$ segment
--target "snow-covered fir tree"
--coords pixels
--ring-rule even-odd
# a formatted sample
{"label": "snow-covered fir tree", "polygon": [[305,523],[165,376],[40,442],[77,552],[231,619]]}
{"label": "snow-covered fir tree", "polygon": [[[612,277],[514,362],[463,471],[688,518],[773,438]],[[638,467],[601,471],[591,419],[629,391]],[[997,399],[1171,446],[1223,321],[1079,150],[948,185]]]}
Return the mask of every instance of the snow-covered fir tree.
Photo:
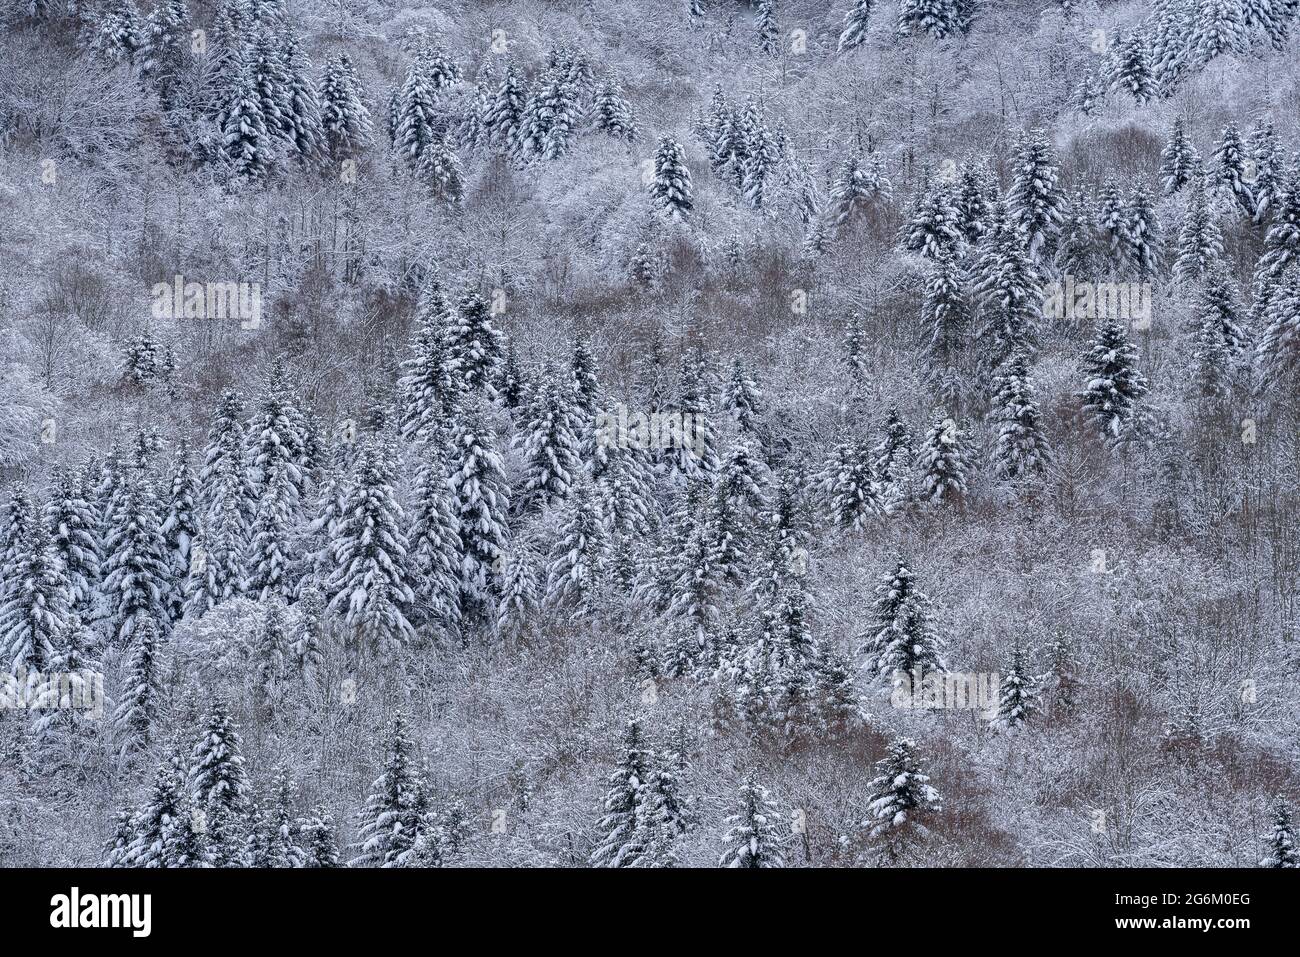
{"label": "snow-covered fir tree", "polygon": [[868,816],[863,823],[873,838],[896,839],[900,834],[926,833],[925,820],[942,809],[939,793],[929,784],[930,777],[922,772],[915,754],[916,742],[907,738],[897,738],[889,745],[886,756],[875,764],[879,775],[869,783],[870,793],[867,806]]}
{"label": "snow-covered fir tree", "polygon": [[360,450],[358,466],[344,497],[344,506],[334,533],[333,552],[334,570],[326,586],[332,596],[329,608],[342,616],[374,653],[389,657],[415,637],[408,615],[415,596],[411,588],[410,557],[403,512],[394,495],[391,452],[377,443],[369,443]]}
{"label": "snow-covered fir tree", "polygon": [[1020,233],[1029,256],[1037,263],[1045,262],[1052,254],[1061,226],[1065,201],[1058,184],[1058,161],[1044,130],[1036,129],[1022,134],[1016,145],[1011,185],[1007,199],[1008,211],[1015,228]]}
{"label": "snow-covered fir tree", "polygon": [[766,788],[758,784],[755,773],[750,771],[739,789],[739,810],[726,819],[727,830],[722,839],[724,849],[719,865],[729,868],[779,868],[785,866],[788,834],[784,833],[783,815],[771,799]]}
{"label": "snow-covered fir tree", "polygon": [[1160,174],[1164,195],[1174,195],[1181,191],[1197,175],[1200,165],[1200,156],[1187,138],[1183,119],[1181,115],[1175,117],[1168,142],[1161,154]]}
{"label": "snow-covered fir tree", "polygon": [[1186,282],[1198,281],[1212,265],[1222,259],[1224,252],[1222,235],[1207,195],[1204,177],[1198,176],[1193,183],[1189,196],[1187,208],[1178,236],[1177,245],[1178,254],[1173,266],[1173,275]]}
{"label": "snow-covered fir tree", "polygon": [[455,499],[462,546],[460,597],[461,617],[468,622],[489,621],[497,597],[508,534],[509,488],[497,439],[481,407],[471,404],[460,409],[456,417],[451,443],[450,482]]}
{"label": "snow-covered fir tree", "polygon": [[691,173],[685,162],[684,150],[682,146],[668,137],[661,137],[653,161],[653,172],[648,186],[652,202],[670,219],[683,220],[689,217],[693,206]]}
{"label": "snow-covered fir tree", "polygon": [[325,64],[318,94],[325,154],[336,163],[356,158],[373,140],[373,120],[363,100],[361,82],[351,58],[346,52],[328,59]]}
{"label": "snow-covered fir tree", "polygon": [[930,625],[929,599],[919,588],[907,564],[900,557],[892,571],[876,587],[874,609],[875,621],[864,637],[859,650],[864,670],[872,677],[895,682],[905,675],[919,680],[922,673],[946,671],[941,655],[943,642]]}
{"label": "snow-covered fir tree", "polygon": [[1280,797],[1276,802],[1274,809],[1272,830],[1269,840],[1269,854],[1260,862],[1262,867],[1291,869],[1300,868],[1300,853],[1297,849],[1293,816],[1289,806]]}
{"label": "snow-covered fir tree", "polygon": [[1037,679],[1029,672],[1024,651],[1018,644],[1012,650],[1004,672],[1000,677],[999,695],[997,713],[994,722],[999,727],[1013,729],[1029,721],[1037,709]]}
{"label": "snow-covered fir tree", "polygon": [[1049,444],[1042,431],[1038,408],[1033,395],[1028,356],[1023,351],[1015,353],[1000,373],[993,406],[993,414],[998,429],[992,456],[994,469],[1000,478],[1013,485],[1040,477],[1053,458]]}
{"label": "snow-covered fir tree", "polygon": [[1147,380],[1138,367],[1138,350],[1129,337],[1127,331],[1118,319],[1108,318],[1100,322],[1091,346],[1084,360],[1085,389],[1080,396],[1085,411],[1096,423],[1104,439],[1114,445],[1123,445],[1136,436],[1144,420],[1143,401],[1149,390]]}
{"label": "snow-covered fir tree", "polygon": [[875,6],[875,0],[854,0],[846,14],[838,42],[838,51],[843,53],[856,48],[866,41],[870,23],[871,15]]}

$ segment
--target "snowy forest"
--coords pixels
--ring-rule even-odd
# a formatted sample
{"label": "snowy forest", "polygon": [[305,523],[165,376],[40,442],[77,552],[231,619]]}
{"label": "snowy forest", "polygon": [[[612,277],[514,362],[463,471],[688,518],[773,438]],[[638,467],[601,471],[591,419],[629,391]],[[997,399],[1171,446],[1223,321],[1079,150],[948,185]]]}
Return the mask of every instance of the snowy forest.
{"label": "snowy forest", "polygon": [[0,0],[0,865],[142,867],[1300,867],[1294,825],[1300,781],[1300,0]]}

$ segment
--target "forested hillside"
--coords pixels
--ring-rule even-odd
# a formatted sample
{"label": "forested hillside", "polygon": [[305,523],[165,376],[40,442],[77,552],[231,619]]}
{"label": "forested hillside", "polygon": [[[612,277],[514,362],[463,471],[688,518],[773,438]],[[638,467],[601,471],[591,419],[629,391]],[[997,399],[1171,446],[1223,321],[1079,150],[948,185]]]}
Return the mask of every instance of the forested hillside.
{"label": "forested hillside", "polygon": [[1300,0],[487,0],[405,5],[383,0],[0,0],[0,864],[144,867],[1298,866],[1291,810],[1300,798],[1300,129]]}

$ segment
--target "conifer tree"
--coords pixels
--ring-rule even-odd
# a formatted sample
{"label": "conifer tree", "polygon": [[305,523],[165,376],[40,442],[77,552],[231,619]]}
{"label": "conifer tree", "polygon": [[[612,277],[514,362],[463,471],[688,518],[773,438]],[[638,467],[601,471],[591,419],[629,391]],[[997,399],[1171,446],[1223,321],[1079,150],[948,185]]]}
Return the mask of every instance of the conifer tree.
{"label": "conifer tree", "polygon": [[1160,87],[1161,94],[1166,97],[1172,96],[1181,81],[1192,65],[1192,16],[1195,6],[1185,0],[1154,0],[1154,23],[1151,38],[1151,65]]}
{"label": "conifer tree", "polygon": [[271,464],[251,531],[247,561],[248,574],[247,583],[248,592],[262,602],[273,597],[287,599],[294,590],[289,575],[295,561],[292,550],[297,521],[298,493],[293,484],[289,464],[277,460]]}
{"label": "conifer tree", "polygon": [[252,698],[255,712],[262,721],[272,724],[283,714],[286,701],[290,659],[292,652],[284,624],[285,608],[280,596],[272,596],[263,603],[263,615],[251,649],[254,682]]}
{"label": "conifer tree", "polygon": [[903,226],[903,246],[932,260],[936,260],[953,255],[961,239],[960,216],[949,184],[939,180],[932,182],[922,182],[917,191],[916,200],[907,221]]}
{"label": "conifer tree", "polygon": [[892,190],[892,185],[885,175],[882,158],[878,155],[872,155],[865,164],[859,156],[855,154],[847,157],[841,164],[829,192],[827,215],[834,234],[842,233],[856,219],[868,212],[875,204],[889,195]]}
{"label": "conifer tree", "polygon": [[1293,869],[1300,868],[1300,853],[1297,849],[1292,812],[1287,804],[1280,797],[1276,802],[1274,810],[1273,827],[1269,842],[1269,855],[1261,862],[1260,867],[1284,869]]}
{"label": "conifer tree", "polygon": [[540,376],[530,398],[528,421],[519,434],[518,443],[522,445],[526,461],[521,507],[527,509],[547,507],[565,500],[582,467],[578,435],[580,414],[573,404],[575,398],[559,379],[553,369],[546,369]]}
{"label": "conifer tree", "polygon": [[1109,267],[1116,268],[1124,266],[1125,232],[1124,198],[1117,182],[1110,179],[1099,193],[1095,208],[1095,219],[1099,244],[1104,248],[1109,259]]}
{"label": "conifer tree", "polygon": [[659,141],[653,163],[653,177],[649,185],[651,200],[669,219],[681,221],[689,217],[692,209],[692,183],[690,171],[685,162],[683,146],[668,137],[662,137]]}
{"label": "conifer tree", "polygon": [[1105,275],[1106,269],[1105,265],[1106,251],[1101,247],[1095,221],[1096,212],[1094,204],[1086,193],[1081,188],[1076,193],[1070,204],[1058,243],[1055,262],[1057,276],[1063,277],[1084,277]]}
{"label": "conifer tree", "polygon": [[431,70],[433,65],[432,52],[426,49],[419,52],[408,68],[402,87],[397,95],[394,134],[394,145],[398,153],[413,168],[417,167],[426,148],[440,139],[442,124],[437,102],[437,88]]}
{"label": "conifer tree", "polygon": [[463,392],[487,391],[490,395],[502,357],[503,335],[495,328],[489,304],[473,285],[467,285],[448,316],[448,326],[444,336],[447,368],[454,371],[455,390]]}
{"label": "conifer tree", "polygon": [[960,506],[968,489],[971,453],[966,435],[954,419],[941,412],[935,415],[932,425],[918,453],[917,466],[920,476],[920,497],[922,501],[940,504],[956,503]]}
{"label": "conifer tree", "polygon": [[18,542],[19,554],[12,568],[17,575],[6,584],[4,601],[0,606],[0,650],[9,671],[16,672],[23,668],[39,672],[44,671],[54,653],[54,647],[68,623],[71,598],[64,572],[51,545],[49,534],[42,522],[32,519]]}
{"label": "conifer tree", "polygon": [[450,481],[455,497],[463,551],[460,604],[462,618],[470,622],[489,620],[499,587],[499,569],[504,558],[508,524],[509,493],[502,460],[494,433],[488,426],[481,408],[472,404],[463,408],[456,418],[453,436]]}
{"label": "conifer tree", "polygon": [[581,117],[579,90],[560,70],[552,69],[543,74],[529,95],[521,120],[518,143],[519,152],[526,157],[535,156],[547,160],[554,160],[569,154],[572,150],[577,136]]}
{"label": "conifer tree", "polygon": [[416,173],[434,197],[453,204],[461,202],[465,187],[465,173],[459,157],[445,137],[439,136],[425,146],[416,165]]}
{"label": "conifer tree", "polygon": [[333,821],[323,808],[318,806],[308,818],[299,821],[298,827],[304,852],[304,860],[302,866],[310,868],[336,868],[340,866],[339,851]]}
{"label": "conifer tree", "polygon": [[1300,163],[1293,166],[1288,176],[1286,188],[1282,193],[1273,214],[1272,224],[1267,232],[1263,251],[1255,267],[1256,301],[1267,298],[1262,295],[1269,283],[1276,283],[1300,258]]}
{"label": "conifer tree", "polygon": [[1180,115],[1175,117],[1169,140],[1161,154],[1161,166],[1159,171],[1164,195],[1175,195],[1195,177],[1201,164],[1199,155],[1186,136],[1183,119]]}
{"label": "conifer tree", "polygon": [[961,380],[961,367],[972,322],[972,316],[963,271],[954,257],[944,254],[937,259],[927,276],[921,316],[923,350],[927,366],[927,374],[937,393],[947,401],[956,402],[964,391]]}
{"label": "conifer tree", "polygon": [[774,57],[780,53],[780,40],[781,34],[776,17],[776,0],[757,0],[757,31],[759,46],[762,52],[767,56]]}
{"label": "conifer tree", "polygon": [[385,754],[380,774],[371,785],[369,796],[357,815],[357,841],[351,846],[357,855],[348,862],[348,866],[392,867],[397,865],[399,858],[415,844],[426,803],[424,780],[414,754],[414,747],[408,736],[405,716],[399,711],[388,727]]}
{"label": "conifer tree", "polygon": [[263,90],[271,81],[262,82],[264,61],[258,57],[267,50],[245,47],[232,54],[229,68],[232,79],[217,120],[222,133],[221,154],[233,174],[248,180],[262,180],[274,170],[278,161],[278,154],[273,141],[279,128],[279,114],[267,115],[267,101]]}
{"label": "conifer tree", "polygon": [[412,581],[416,610],[420,619],[448,628],[458,622],[461,561],[460,527],[456,503],[449,480],[446,457],[438,446],[430,444],[423,447],[417,476],[411,528],[409,534]]}
{"label": "conifer tree", "polygon": [[1207,197],[1204,176],[1199,176],[1195,179],[1189,198],[1187,209],[1178,237],[1178,255],[1173,267],[1174,276],[1186,282],[1198,281],[1211,266],[1223,258],[1223,243],[1222,236]]}
{"label": "conifer tree", "polygon": [[613,81],[607,80],[600,87],[596,94],[592,109],[592,122],[595,130],[622,141],[630,143],[636,140],[638,132],[630,104]]}
{"label": "conifer tree", "polygon": [[501,597],[497,607],[496,620],[497,629],[500,634],[516,636],[526,633],[536,619],[540,607],[539,584],[539,558],[531,541],[521,536],[513,540],[501,578]]}
{"label": "conifer tree", "polygon": [[1141,403],[1149,390],[1146,379],[1137,367],[1138,353],[1122,324],[1113,317],[1102,321],[1083,364],[1087,383],[1081,397],[1085,411],[1096,423],[1106,441],[1117,446],[1125,444],[1134,437],[1142,424],[1144,416]]}
{"label": "conifer tree", "polygon": [[515,65],[511,64],[507,67],[501,82],[490,99],[483,121],[490,142],[502,152],[514,153],[519,147],[525,107],[528,101],[527,89]]}
{"label": "conifer tree", "polygon": [[1133,30],[1120,40],[1116,47],[1112,88],[1121,89],[1130,95],[1138,105],[1142,105],[1157,97],[1160,89],[1152,65],[1148,39],[1141,30]]}
{"label": "conifer tree", "polygon": [[246,428],[243,418],[243,402],[238,393],[227,389],[223,395],[209,433],[199,478],[204,515],[210,516],[224,507],[228,500],[243,521],[251,521],[255,507],[255,493],[246,469]]}
{"label": "conifer tree", "polygon": [[220,807],[239,815],[246,811],[250,794],[244,764],[242,740],[230,716],[228,707],[222,699],[216,699],[204,720],[204,728],[192,751],[188,774],[188,787],[198,806],[211,810]]}
{"label": "conifer tree", "polygon": [[214,506],[202,523],[198,538],[192,547],[189,574],[186,586],[185,614],[200,617],[227,599],[243,594],[246,589],[247,526],[239,508],[238,499],[240,476],[231,474],[236,467],[228,459],[217,460],[213,486],[219,490],[211,496]]}
{"label": "conifer tree", "polygon": [[350,57],[345,52],[326,60],[318,96],[320,104],[323,144],[326,155],[335,162],[356,158],[373,140],[373,122],[370,112],[364,104],[360,79]]}
{"label": "conifer tree", "polygon": [[3,527],[0,532],[0,596],[7,596],[19,580],[19,568],[26,555],[26,544],[28,533],[37,520],[37,511],[27,486],[18,482],[12,488],[5,506]]}
{"label": "conifer tree", "polygon": [[1021,236],[1027,253],[1035,263],[1041,264],[1050,258],[1061,229],[1065,199],[1057,183],[1059,165],[1045,131],[1037,129],[1022,133],[1016,145],[1011,187],[1006,200],[1012,223]]}
{"label": "conifer tree", "polygon": [[902,506],[912,498],[915,453],[910,432],[900,418],[896,407],[890,406],[884,425],[882,441],[871,451],[874,457],[873,471],[881,490],[882,504],[886,512],[891,512]]}
{"label": "conifer tree", "polygon": [[1217,189],[1234,202],[1246,216],[1253,218],[1256,204],[1251,186],[1247,181],[1247,158],[1246,148],[1236,127],[1231,124],[1225,128],[1213,155],[1215,165],[1214,178]]}
{"label": "conifer tree", "polygon": [[1198,393],[1206,397],[1217,397],[1227,393],[1231,385],[1233,363],[1245,350],[1247,341],[1243,325],[1244,308],[1240,290],[1223,261],[1215,260],[1207,268],[1198,291],[1192,317],[1193,340],[1192,381]]}
{"label": "conifer tree", "polygon": [[332,597],[329,609],[344,616],[346,623],[364,638],[371,649],[386,658],[415,637],[407,616],[415,596],[411,590],[408,544],[403,525],[403,512],[392,487],[392,468],[389,451],[372,443],[362,447],[358,466],[344,498],[344,506],[336,527],[333,548],[334,570],[326,586]]}
{"label": "conifer tree", "polygon": [[917,587],[914,576],[900,557],[894,569],[875,589],[875,624],[867,633],[859,650],[865,671],[874,678],[893,681],[899,675],[914,675],[918,678],[922,672],[941,672],[946,670],[941,657],[943,642],[929,625],[928,597]]}
{"label": "conifer tree", "polygon": [[673,518],[672,531],[667,542],[671,552],[663,557],[668,564],[669,580],[667,595],[670,613],[683,623],[683,634],[689,636],[692,652],[702,650],[705,640],[718,612],[717,597],[722,585],[718,536],[705,510],[703,482],[698,479],[691,482]]}
{"label": "conifer tree", "polygon": [[1156,274],[1160,267],[1161,248],[1161,237],[1160,228],[1149,192],[1141,188],[1135,188],[1126,200],[1123,210],[1123,257],[1128,266],[1133,269],[1140,281],[1147,281]]}
{"label": "conifer tree", "polygon": [[283,106],[280,131],[295,158],[304,163],[311,164],[319,162],[325,156],[325,133],[319,100],[310,77],[312,66],[299,40],[292,28],[285,28],[281,33],[279,54],[283,67]]}
{"label": "conifer tree", "polygon": [[846,14],[843,27],[838,42],[838,52],[843,53],[856,48],[865,42],[870,24],[870,18],[874,8],[875,0],[853,0],[853,3]]}
{"label": "conifer tree", "polygon": [[251,867],[282,868],[304,867],[308,854],[302,844],[302,835],[297,821],[293,815],[298,798],[298,788],[282,767],[278,767],[270,783],[268,798],[258,810],[258,819],[249,840],[249,863]]}
{"label": "conifer tree", "polygon": [[180,619],[184,605],[186,579],[189,575],[191,550],[199,532],[197,509],[198,485],[189,461],[190,453],[188,442],[183,439],[176,452],[161,529],[165,544],[165,558],[169,571],[168,607],[170,620],[174,623]]}
{"label": "conifer tree", "polygon": [[37,700],[48,701],[53,705],[40,713],[33,724],[34,752],[49,769],[81,776],[79,755],[88,742],[99,732],[100,720],[94,712],[85,710],[85,704],[93,702],[98,690],[94,674],[103,668],[94,651],[97,640],[95,633],[83,624],[82,619],[74,612],[69,615],[65,625],[52,646],[52,653],[46,665],[49,676],[37,693]]}
{"label": "conifer tree", "polygon": [[1190,41],[1197,64],[1204,66],[1220,55],[1238,53],[1248,45],[1245,21],[1240,0],[1199,0],[1197,12],[1192,25],[1193,31]]}
{"label": "conifer tree", "polygon": [[941,810],[940,798],[937,791],[929,784],[929,777],[921,772],[915,753],[915,742],[906,738],[897,738],[890,744],[886,756],[875,764],[879,775],[869,783],[868,818],[864,823],[872,837],[893,836],[906,831],[926,833],[923,821],[930,815]]}
{"label": "conifer tree", "polygon": [[1297,359],[1300,355],[1300,271],[1292,269],[1271,293],[1264,315],[1266,320],[1265,327],[1256,348],[1256,359],[1258,371],[1258,384],[1261,389],[1273,387],[1286,376],[1293,373]]}
{"label": "conifer tree", "polygon": [[864,528],[882,509],[880,493],[873,476],[869,451],[861,447],[860,443],[850,440],[837,445],[827,466],[825,484],[831,521],[836,525],[857,530]]}
{"label": "conifer tree", "polygon": [[92,14],[92,48],[96,54],[111,64],[133,64],[145,41],[141,21],[135,0],[110,0],[103,8]]}
{"label": "conifer tree", "polygon": [[1031,350],[1036,343],[1041,302],[1041,295],[1038,276],[1018,231],[1009,224],[1004,213],[999,209],[977,268],[978,280],[975,291],[980,305],[982,325],[977,338],[984,348],[984,363],[989,368],[995,368],[1018,349]]}
{"label": "conifer tree", "polygon": [[129,662],[123,688],[118,697],[118,706],[114,713],[114,725],[122,741],[122,751],[126,753],[146,750],[152,742],[163,704],[162,664],[159,660],[159,630],[153,619],[146,618],[139,622],[130,647]]}
{"label": "conifer tree", "polygon": [[130,642],[142,621],[151,620],[164,631],[168,621],[166,599],[169,582],[169,572],[165,556],[165,542],[158,515],[156,498],[147,476],[132,469],[124,478],[123,508],[115,516],[106,544],[107,557],[104,590],[113,611],[113,628],[117,643],[123,648]]}
{"label": "conifer tree", "polygon": [[598,825],[603,837],[591,855],[590,862],[595,867],[617,868],[634,866],[645,851],[645,830],[641,818],[644,791],[648,785],[652,755],[644,744],[640,720],[632,719],[627,723],[620,760],[608,779],[609,786],[604,802],[604,815]]}
{"label": "conifer tree", "polygon": [[1248,144],[1249,158],[1247,172],[1253,174],[1253,180],[1250,184],[1255,202],[1254,222],[1259,223],[1267,222],[1280,198],[1283,187],[1283,162],[1282,153],[1278,146],[1272,122],[1260,121],[1253,127]]}
{"label": "conifer tree", "polygon": [[[95,598],[102,571],[102,547],[98,537],[98,520],[86,496],[84,476],[65,469],[58,474],[51,496],[44,509],[44,520],[51,537],[51,546],[68,588],[69,609],[87,619],[93,616],[95,609]],[[5,591],[0,588],[0,601]]]}
{"label": "conifer tree", "polygon": [[282,468],[296,498],[300,496],[306,484],[305,438],[302,412],[295,406],[284,383],[283,361],[277,357],[272,366],[265,391],[244,431],[248,441],[246,479],[254,499],[261,499],[268,491],[273,471],[278,467]]}
{"label": "conifer tree", "polygon": [[185,0],[163,0],[146,17],[141,37],[140,62],[141,77],[156,91],[163,109],[170,110],[175,104],[177,90],[185,73],[191,66],[189,31],[190,16]]}
{"label": "conifer tree", "polygon": [[676,405],[682,416],[681,440],[673,441],[670,448],[663,450],[673,475],[698,480],[711,480],[718,467],[718,460],[708,374],[705,358],[699,348],[686,351],[682,356],[677,400]]}
{"label": "conifer tree", "polygon": [[726,383],[723,396],[723,408],[733,416],[742,433],[753,436],[757,434],[757,419],[763,408],[763,393],[758,384],[754,374],[742,356],[737,355],[733,357],[729,378]]}
{"label": "conifer tree", "polygon": [[910,34],[923,33],[934,39],[944,39],[955,34],[959,29],[958,14],[959,0],[899,0],[898,29],[899,34]]}
{"label": "conifer tree", "polygon": [[545,605],[554,608],[571,608],[579,615],[590,611],[593,594],[597,586],[604,544],[599,503],[587,478],[583,477],[573,485],[573,492],[561,515],[560,533],[551,552],[546,571]]}
{"label": "conifer tree", "polygon": [[1039,413],[1029,378],[1029,360],[1025,352],[1016,352],[1004,367],[999,377],[994,403],[994,414],[998,429],[993,455],[993,465],[999,478],[1014,484],[1039,476],[1051,462],[1053,457],[1039,421]]}
{"label": "conifer tree", "polygon": [[685,768],[680,746],[675,750],[663,754],[652,769],[640,795],[639,824],[645,836],[645,850],[635,866],[656,868],[673,867],[680,863],[676,844],[689,828],[691,822],[689,809],[690,801],[681,794],[682,780]]}
{"label": "conifer tree", "polygon": [[415,331],[408,347],[408,357],[402,362],[398,388],[401,398],[400,433],[407,441],[427,443],[437,440],[446,429],[448,407],[454,400],[453,360],[449,355],[443,335],[450,326],[450,308],[436,275],[430,277],[421,293]]}
{"label": "conifer tree", "polygon": [[952,201],[957,210],[957,227],[966,243],[973,246],[983,238],[989,227],[989,220],[993,212],[993,198],[997,192],[985,163],[966,160],[959,168],[956,181],[952,185]]}
{"label": "conifer tree", "polygon": [[119,831],[119,846],[128,831],[131,836],[129,844],[118,852],[115,866],[154,868],[167,867],[173,855],[174,839],[186,813],[183,771],[180,764],[180,755],[173,750],[158,767],[148,799],[133,816],[131,822]]}
{"label": "conifer tree", "polygon": [[1012,649],[1005,674],[1001,677],[997,715],[993,722],[1002,728],[1012,729],[1028,721],[1037,709],[1037,681],[1028,669],[1023,650],[1018,645]]}
{"label": "conifer tree", "polygon": [[755,772],[750,771],[739,791],[739,812],[725,819],[729,829],[723,836],[724,851],[720,860],[721,866],[729,868],[779,868],[785,866],[785,845],[789,837],[781,833],[779,822],[783,817],[770,798],[766,789],[757,783]]}

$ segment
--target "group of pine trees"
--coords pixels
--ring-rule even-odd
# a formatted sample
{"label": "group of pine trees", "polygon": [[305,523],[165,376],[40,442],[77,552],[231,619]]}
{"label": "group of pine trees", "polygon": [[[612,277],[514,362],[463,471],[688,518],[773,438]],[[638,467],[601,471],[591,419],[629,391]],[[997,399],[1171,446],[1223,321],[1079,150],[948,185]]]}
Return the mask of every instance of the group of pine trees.
{"label": "group of pine trees", "polygon": [[253,786],[246,769],[242,741],[225,704],[218,700],[203,720],[195,746],[187,753],[180,740],[174,740],[162,748],[163,756],[144,801],[119,811],[112,836],[104,849],[104,865],[112,867],[194,868],[199,867],[339,867],[340,863],[333,821],[321,808],[303,814],[297,786],[283,769],[276,769],[260,789]]}
{"label": "group of pine trees", "polygon": [[[1085,113],[1093,112],[1098,101],[1109,92],[1121,93],[1140,105],[1173,96],[1183,83],[1221,57],[1245,55],[1259,44],[1277,50],[1284,49],[1300,7],[1291,0],[1155,0],[1148,16],[1119,36],[1106,36],[1097,60],[1084,74],[1077,91],[1076,105]],[[1060,8],[1067,20],[1079,20],[1079,10],[1074,0],[1061,0]]]}
{"label": "group of pine trees", "polygon": [[[806,557],[815,535],[837,528],[851,535],[931,509],[963,509],[983,471],[1015,495],[1032,496],[1055,459],[1034,391],[1035,359],[1062,330],[1050,308],[1052,286],[1117,278],[1182,284],[1190,293],[1188,380],[1199,399],[1287,390],[1300,346],[1300,165],[1262,120],[1245,135],[1231,124],[1202,159],[1180,119],[1161,157],[1160,191],[1183,211],[1175,230],[1157,221],[1155,190],[1108,181],[1066,196],[1054,147],[1041,129],[1017,137],[1005,190],[986,159],[973,156],[915,183],[896,245],[916,270],[917,342],[934,411],[923,421],[890,409],[872,429],[862,316],[847,318],[840,374],[848,412],[814,475],[785,450],[751,359],[684,348],[675,369],[658,341],[643,351],[633,405],[694,420],[694,441],[643,448],[605,439],[598,422],[615,400],[583,335],[561,356],[520,355],[476,283],[451,292],[430,269],[419,289],[415,329],[399,370],[356,418],[320,423],[278,361],[251,405],[235,390],[220,396],[201,450],[142,428],[79,468],[60,471],[41,492],[11,487],[0,523],[0,656],[12,671],[73,674],[121,663],[109,732],[124,762],[164,755],[147,801],[123,811],[107,860],[125,866],[337,865],[332,823],[321,813],[302,815],[293,781],[277,772],[254,795],[229,715],[218,705],[192,755],[160,739],[171,633],[245,597],[262,606],[254,651],[258,712],[273,719],[287,692],[311,683],[319,631],[335,625],[349,636],[351,654],[391,666],[444,644],[492,644],[542,629],[653,619],[640,635],[635,666],[641,682],[710,682],[723,720],[784,742],[845,736],[864,723],[855,677],[886,687],[901,674],[945,671],[944,642],[907,562],[900,558],[877,587],[873,623],[850,658],[821,633]],[[346,55],[330,58],[317,84],[296,27],[278,0],[231,0],[220,8],[205,51],[194,49],[184,0],[169,0],[141,19],[132,0],[115,0],[96,9],[93,48],[108,63],[130,67],[167,110],[189,111],[210,125],[195,153],[248,180],[355,159],[370,146],[373,125],[358,72]],[[404,78],[386,102],[391,149],[434,194],[454,202],[467,191],[462,151],[534,164],[570,156],[586,130],[629,144],[642,138],[627,98],[580,50],[556,46],[531,78],[516,64],[484,65],[471,88],[454,59],[425,33],[407,40]],[[844,239],[895,195],[884,154],[850,152],[827,171],[827,191],[756,96],[737,102],[718,87],[694,131],[711,174],[751,211],[796,210],[811,258]],[[1245,48],[1254,33],[1279,42],[1295,9],[1283,2],[1216,0],[1203,10],[1171,0],[1157,4],[1156,29],[1135,31],[1113,49],[1115,83],[1141,102],[1168,94],[1190,68]],[[671,867],[693,825],[684,746],[648,746],[634,720],[610,784],[592,864]],[[454,859],[466,842],[465,812],[453,801],[437,807],[400,717],[388,732],[384,762],[357,823],[356,866],[427,866]],[[1150,435],[1149,385],[1127,317],[1101,315],[1082,354],[1077,402],[1098,437],[1120,450]],[[862,823],[868,838],[893,838],[940,809],[908,739],[895,740],[879,767]],[[787,819],[750,775],[723,840],[725,867],[778,867],[789,859]],[[685,144],[658,137],[644,186],[659,217],[695,229],[698,198]],[[896,29],[942,41],[971,31],[979,4],[960,0],[901,0]],[[1012,728],[1033,720],[1039,706],[1027,649],[1014,648],[1002,678],[995,724]],[[126,344],[125,377],[134,387],[171,386],[176,354],[145,333]],[[37,746],[54,753],[102,731],[72,710],[36,719]],[[840,52],[862,46],[878,4],[855,0],[845,17]],[[1225,231],[1256,231],[1262,252],[1252,269],[1228,257]],[[1295,866],[1289,811],[1279,808],[1273,841],[1274,866]],[[651,286],[659,270],[657,223],[638,252],[635,275]],[[763,0],[756,39],[767,53],[779,46],[778,4]],[[732,267],[746,258],[737,234],[725,249]]]}
{"label": "group of pine trees", "polygon": [[[696,825],[692,799],[682,795],[686,766],[679,742],[660,757],[647,744],[640,719],[628,720],[620,757],[610,777],[599,827],[600,840],[591,855],[590,864],[599,867],[667,868],[682,864],[678,844]],[[877,763],[878,775],[870,781],[859,837],[860,845],[896,860],[902,845],[928,833],[926,826],[942,809],[939,795],[919,766],[914,741],[900,737],[889,745],[886,756]],[[807,822],[799,809],[782,809],[752,770],[743,778],[733,813],[725,819],[718,862],[724,868],[780,868],[794,862],[794,846]]]}

